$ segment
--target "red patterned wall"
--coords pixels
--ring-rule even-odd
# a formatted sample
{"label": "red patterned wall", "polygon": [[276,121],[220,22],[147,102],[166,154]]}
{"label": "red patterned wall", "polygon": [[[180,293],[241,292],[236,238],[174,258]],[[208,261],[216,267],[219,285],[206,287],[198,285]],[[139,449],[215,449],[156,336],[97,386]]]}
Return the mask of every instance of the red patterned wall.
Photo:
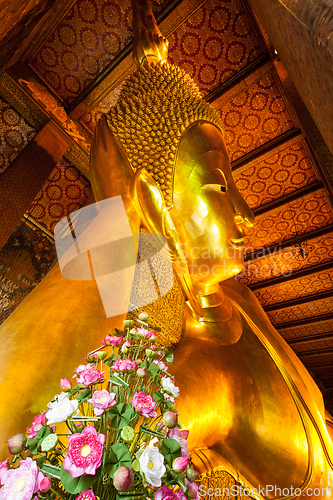
{"label": "red patterned wall", "polygon": [[28,214],[42,226],[52,233],[56,224],[65,216],[81,207],[86,201],[90,193],[90,182],[64,157],[55,168],[34,201]]}
{"label": "red patterned wall", "polygon": [[333,223],[333,214],[324,191],[320,191],[293,202],[286,206],[278,208],[256,218],[256,223],[253,228],[246,229],[247,236],[245,245],[248,253],[254,249],[261,248],[276,243],[284,241],[295,236],[294,229],[296,223],[296,228],[299,234],[307,233],[316,229],[327,225]]}
{"label": "red patterned wall", "polygon": [[[120,3],[107,0],[76,0],[76,1],[30,62],[31,68],[39,74],[56,94],[67,104],[71,103],[83,90],[121,51],[132,40],[132,21],[131,0],[124,0]],[[154,0],[153,6],[157,12],[166,4],[166,0]]]}
{"label": "red patterned wall", "polygon": [[266,312],[273,325],[278,325],[288,321],[293,321],[306,318],[309,318],[321,315],[333,313],[333,297],[329,297],[331,298],[321,299],[310,303],[306,303],[282,309]]}
{"label": "red patterned wall", "polygon": [[280,92],[276,84],[272,74],[268,73],[261,77],[245,89],[243,84],[239,86],[239,94],[235,95],[237,89],[234,89],[229,98],[227,94],[213,103],[213,105],[217,110],[220,115],[225,128],[225,142],[230,156],[231,162],[255,149],[281,134],[294,127],[294,125]]}
{"label": "red patterned wall", "polygon": [[283,151],[275,152],[269,157],[259,163],[236,170],[233,174],[237,187],[251,208],[256,208],[271,202],[287,194],[316,181],[317,178],[310,160],[307,155],[302,142],[297,142]]}
{"label": "red patterned wall", "polygon": [[306,241],[307,257],[305,260],[297,259],[296,256],[297,255],[295,247],[280,250],[269,257],[247,261],[244,269],[240,277],[241,282],[248,285],[263,281],[274,277],[284,275],[288,276],[291,272],[307,268],[333,260],[333,233]]}
{"label": "red patterned wall", "polygon": [[333,269],[313,274],[298,279],[294,279],[280,284],[270,286],[265,289],[254,290],[254,293],[257,297],[263,307],[276,303],[294,299],[301,297],[305,297],[328,290],[333,289]]}
{"label": "red patterned wall", "polygon": [[201,7],[169,37],[169,61],[184,69],[195,81],[202,92],[206,94],[218,86],[262,54],[262,49],[240,0],[209,0]]}

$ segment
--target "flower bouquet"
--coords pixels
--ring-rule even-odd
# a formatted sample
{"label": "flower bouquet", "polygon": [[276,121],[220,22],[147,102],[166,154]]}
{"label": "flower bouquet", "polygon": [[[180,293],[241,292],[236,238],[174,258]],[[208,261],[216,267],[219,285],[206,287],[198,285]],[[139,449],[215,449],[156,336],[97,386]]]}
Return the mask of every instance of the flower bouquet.
{"label": "flower bouquet", "polygon": [[137,319],[124,321],[124,330],[117,330],[112,336],[107,334],[102,346],[86,356],[87,364],[79,365],[75,370],[75,387],[68,379],[62,378],[60,384],[62,391],[47,405],[48,409],[35,418],[26,435],[20,433],[8,440],[8,448],[14,459],[0,463],[0,500],[62,499],[95,500],[95,499],[136,500],[153,498],[157,500],[181,500],[198,498],[198,488],[195,483],[198,473],[191,465],[187,444],[188,431],[182,430],[174,403],[179,391],[167,370],[173,359],[173,353],[158,344],[156,333],[148,323],[148,315],[142,312]]}

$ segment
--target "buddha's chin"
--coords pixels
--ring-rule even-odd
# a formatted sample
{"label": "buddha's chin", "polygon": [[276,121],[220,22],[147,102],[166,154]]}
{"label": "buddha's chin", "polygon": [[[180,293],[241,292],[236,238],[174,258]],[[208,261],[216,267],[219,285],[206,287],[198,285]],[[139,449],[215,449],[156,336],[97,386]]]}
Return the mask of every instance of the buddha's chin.
{"label": "buddha's chin", "polygon": [[220,264],[216,264],[211,267],[209,274],[205,275],[201,273],[194,276],[192,276],[193,281],[199,283],[210,285],[214,285],[236,276],[243,271],[243,260],[241,259],[240,261]]}

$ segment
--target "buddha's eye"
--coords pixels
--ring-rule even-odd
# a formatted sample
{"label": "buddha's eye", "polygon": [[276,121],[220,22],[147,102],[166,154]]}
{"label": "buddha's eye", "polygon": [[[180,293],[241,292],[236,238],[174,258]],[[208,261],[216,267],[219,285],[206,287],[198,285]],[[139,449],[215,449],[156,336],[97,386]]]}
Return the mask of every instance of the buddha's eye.
{"label": "buddha's eye", "polygon": [[222,192],[226,192],[228,187],[226,179],[224,173],[219,169],[215,169],[208,175],[204,183],[203,184],[204,187],[209,187],[213,189],[215,189]]}

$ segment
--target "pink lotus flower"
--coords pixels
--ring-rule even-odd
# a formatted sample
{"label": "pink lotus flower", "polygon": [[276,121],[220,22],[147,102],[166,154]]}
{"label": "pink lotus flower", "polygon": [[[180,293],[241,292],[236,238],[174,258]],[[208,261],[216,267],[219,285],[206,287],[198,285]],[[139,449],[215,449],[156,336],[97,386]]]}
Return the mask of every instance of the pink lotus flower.
{"label": "pink lotus flower", "polygon": [[103,378],[104,372],[100,372],[99,370],[95,369],[91,363],[86,364],[88,365],[81,365],[75,369],[76,375],[73,376],[73,378],[76,378],[78,384],[82,384],[86,386],[93,385],[91,384],[102,382],[105,380]]}
{"label": "pink lotus flower", "polygon": [[93,426],[89,424],[80,434],[76,433],[70,436],[68,442],[68,452],[63,463],[63,468],[69,471],[72,477],[75,478],[83,475],[84,474],[94,475],[96,473],[96,469],[101,466],[103,447],[105,439],[105,434],[98,434]]}
{"label": "pink lotus flower", "polygon": [[189,462],[189,459],[184,457],[178,457],[173,461],[172,466],[172,468],[177,472],[183,472],[186,468]]}
{"label": "pink lotus flower", "polygon": [[28,457],[20,462],[20,467],[6,471],[2,476],[1,483],[3,486],[0,491],[3,500],[31,500],[33,494],[37,493],[40,488],[40,483],[45,477],[40,471],[35,461]]}
{"label": "pink lotus flower", "polygon": [[10,438],[7,442],[9,452],[14,455],[19,454],[24,450],[27,440],[26,436],[22,433],[20,433]]}
{"label": "pink lotus flower", "polygon": [[68,392],[72,387],[71,381],[64,377],[62,377],[60,383],[60,387],[63,392]]}
{"label": "pink lotus flower", "polygon": [[78,496],[76,500],[95,500],[95,495],[93,491],[91,490],[86,490],[82,492],[81,492],[79,496]]}
{"label": "pink lotus flower", "polygon": [[118,345],[122,343],[124,337],[123,336],[121,337],[107,335],[105,338],[104,340],[103,338],[102,344],[108,346],[114,346]]}
{"label": "pink lotus flower", "polygon": [[146,394],[142,391],[138,393],[136,392],[131,402],[134,408],[138,410],[141,414],[143,416],[147,418],[153,417],[157,417],[157,413],[154,409],[157,403],[153,401],[151,396]]}
{"label": "pink lotus flower", "polygon": [[188,497],[194,500],[200,500],[200,496],[198,492],[199,487],[196,483],[192,482],[189,482],[186,477],[185,479],[185,483],[188,489],[187,488],[187,493]]}
{"label": "pink lotus flower", "polygon": [[126,354],[128,351],[128,347],[132,345],[131,344],[129,340],[126,340],[122,346],[121,349],[124,354]]}
{"label": "pink lotus flower", "polygon": [[51,486],[52,486],[52,482],[50,478],[51,477],[44,477],[40,482],[40,491],[44,493],[50,490]]}
{"label": "pink lotus flower", "polygon": [[8,468],[8,459],[9,461],[8,457],[5,461],[1,462],[0,463],[0,484],[2,481],[2,477],[3,477],[5,472],[7,472]]}
{"label": "pink lotus flower", "polygon": [[92,398],[87,401],[92,404],[94,407],[94,414],[97,416],[101,415],[105,410],[110,408],[116,404],[115,395],[115,393],[110,393],[106,390],[104,389],[101,391],[95,391],[93,394]]}
{"label": "pink lotus flower", "polygon": [[190,453],[187,449],[187,442],[186,440],[189,434],[189,431],[181,430],[177,429],[179,428],[175,428],[168,431],[168,438],[173,439],[175,439],[179,444],[181,448],[181,453],[182,457],[187,458],[189,457]]}
{"label": "pink lotus flower", "polygon": [[136,361],[132,361],[128,358],[122,360],[120,359],[115,360],[115,362],[113,366],[111,366],[111,368],[119,371],[128,371],[135,370],[137,366],[137,362]]}
{"label": "pink lotus flower", "polygon": [[159,490],[155,491],[155,500],[180,500],[185,499],[184,495],[183,495],[182,491],[176,492],[170,489],[165,485],[163,485]]}
{"label": "pink lotus flower", "polygon": [[90,363],[98,363],[99,360],[97,352],[93,352],[95,353],[90,353],[90,354],[84,357],[84,360]]}
{"label": "pink lotus flower", "polygon": [[133,472],[131,468],[124,466],[120,466],[122,467],[118,468],[114,475],[113,479],[113,483],[116,490],[122,492],[126,492],[130,490],[134,482],[134,476]]}
{"label": "pink lotus flower", "polygon": [[151,336],[153,332],[152,332],[149,330],[142,328],[137,328],[137,332],[140,336],[141,335],[147,339],[149,339]]}
{"label": "pink lotus flower", "polygon": [[157,364],[160,369],[166,371],[168,371],[168,365],[166,365],[163,361],[159,361],[155,359],[154,361],[153,359],[153,363]]}
{"label": "pink lotus flower", "polygon": [[27,435],[28,439],[33,439],[37,434],[40,429],[45,425],[46,417],[46,411],[42,411],[40,415],[35,416],[35,417],[32,423],[32,427],[31,428],[27,428]]}

